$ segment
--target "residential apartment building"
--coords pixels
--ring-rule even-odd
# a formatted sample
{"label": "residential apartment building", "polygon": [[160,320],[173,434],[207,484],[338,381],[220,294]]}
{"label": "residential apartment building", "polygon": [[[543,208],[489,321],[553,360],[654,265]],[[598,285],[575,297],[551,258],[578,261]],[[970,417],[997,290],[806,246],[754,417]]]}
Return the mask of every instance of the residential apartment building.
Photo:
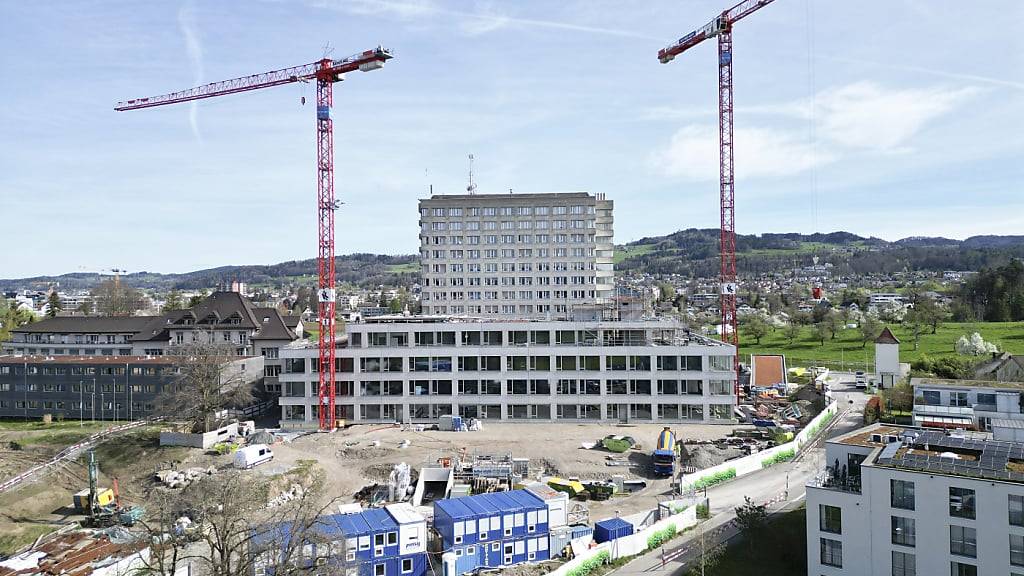
{"label": "residential apartment building", "polygon": [[[505,321],[442,317],[412,317],[390,316],[346,324],[346,336],[339,340],[336,364],[336,418],[351,422],[430,422],[448,414],[507,421],[546,421],[733,422],[734,347],[690,333],[684,325],[668,320],[630,321]],[[285,368],[281,376],[282,427],[317,426],[318,350],[314,343],[298,342],[281,350]]]}
{"label": "residential apartment building", "polygon": [[257,307],[238,292],[215,292],[194,307],[157,316],[115,317],[61,317],[49,318],[11,330],[12,341],[2,343],[2,353],[10,355],[72,356],[159,356],[175,353],[176,349],[201,341],[213,340],[224,344],[237,356],[261,356],[265,358],[265,389],[270,392],[281,392],[277,379],[282,367],[279,357],[280,349],[302,336],[302,325],[298,316],[283,316],[274,308]]}
{"label": "residential apartment building", "polygon": [[567,318],[574,305],[610,303],[614,295],[613,252],[613,204],[603,194],[573,193],[436,195],[419,201],[422,287],[421,295],[422,313],[429,315],[463,315],[498,318]]}
{"label": "residential apartment building", "polygon": [[[0,418],[20,418],[38,420],[45,414],[72,420],[136,420],[158,415],[158,399],[164,387],[178,378],[175,358],[168,356],[8,356],[0,356]],[[263,356],[233,358],[226,367],[223,378],[252,383],[263,376]]]}
{"label": "residential apartment building", "polygon": [[914,391],[915,403],[913,409],[914,424],[926,427],[994,431],[1000,426],[1005,427],[1005,421],[1018,421],[1024,427],[1024,383],[981,380],[960,380],[929,378],[914,378],[910,380]]}
{"label": "residential apartment building", "polygon": [[829,440],[826,445],[826,469],[808,485],[806,494],[808,575],[889,576],[937,575],[968,576],[1024,576],[1024,443],[978,439],[970,433],[949,434],[942,431],[876,424]]}

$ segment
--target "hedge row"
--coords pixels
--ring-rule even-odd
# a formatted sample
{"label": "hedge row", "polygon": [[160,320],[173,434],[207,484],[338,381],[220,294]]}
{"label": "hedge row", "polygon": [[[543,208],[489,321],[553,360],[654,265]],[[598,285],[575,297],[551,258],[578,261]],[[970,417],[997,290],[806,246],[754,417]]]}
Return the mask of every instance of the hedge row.
{"label": "hedge row", "polygon": [[796,453],[795,447],[779,452],[761,462],[761,468],[767,468],[773,465],[790,460],[795,457]]}
{"label": "hedge row", "polygon": [[575,568],[568,572],[567,576],[586,576],[609,560],[610,556],[608,550],[603,550],[593,557],[582,562]]}
{"label": "hedge row", "polygon": [[736,477],[737,475],[735,468],[730,468],[716,473],[712,475],[703,477],[694,482],[690,487],[696,490],[704,489]]}
{"label": "hedge row", "polygon": [[647,546],[648,549],[653,549],[658,547],[669,540],[670,540],[677,534],[677,530],[675,524],[669,524],[667,527],[652,534],[648,537]]}

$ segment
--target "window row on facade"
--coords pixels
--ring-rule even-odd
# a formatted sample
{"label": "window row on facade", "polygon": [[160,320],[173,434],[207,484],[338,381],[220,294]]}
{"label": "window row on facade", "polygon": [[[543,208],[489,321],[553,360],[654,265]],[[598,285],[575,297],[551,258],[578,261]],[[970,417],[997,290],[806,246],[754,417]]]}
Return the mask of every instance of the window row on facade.
{"label": "window row on facade", "polygon": [[[336,404],[336,417],[351,420],[385,420],[389,421],[434,420],[442,416],[456,414],[466,418],[518,420],[613,420],[652,421],[656,418],[660,420],[689,420],[701,422],[707,419],[725,421],[732,418],[732,404],[709,404],[705,412],[705,405],[695,404],[635,403],[607,404],[602,412],[602,404],[540,404],[536,403],[494,404],[447,403],[439,404],[412,403],[408,404],[384,404],[380,403],[364,404]],[[318,406],[292,405],[282,405],[284,420],[307,420],[307,407],[309,418],[316,418]]]}
{"label": "window row on facade", "polygon": [[[704,396],[707,389],[708,395],[730,395],[733,391],[733,382],[729,380],[710,380],[706,389],[703,380],[660,380],[654,381],[647,379],[559,379],[553,382],[546,379],[514,379],[506,380],[481,379],[449,380],[335,381],[335,396],[342,397],[357,396],[365,397],[384,396],[452,396],[456,395],[507,396],[529,395],[534,396],[620,396],[624,395],[643,396]],[[311,397],[316,396],[319,384],[315,382],[284,382],[283,397]]]}

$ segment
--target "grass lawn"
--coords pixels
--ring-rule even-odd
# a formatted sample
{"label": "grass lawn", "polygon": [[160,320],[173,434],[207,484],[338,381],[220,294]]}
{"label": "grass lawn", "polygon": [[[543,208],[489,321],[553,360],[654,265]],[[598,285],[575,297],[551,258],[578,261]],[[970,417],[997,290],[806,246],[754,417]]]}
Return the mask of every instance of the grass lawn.
{"label": "grass lawn", "polygon": [[[741,326],[741,355],[758,354],[785,354],[789,365],[836,364],[842,362],[852,367],[857,364],[874,364],[874,346],[872,341],[863,347],[857,329],[849,329],[838,332],[835,339],[826,339],[824,346],[814,339],[812,327],[805,327],[800,336],[790,345],[784,337],[781,329],[775,329],[762,339],[759,345],[751,338],[747,337]],[[954,343],[960,336],[979,332],[986,341],[995,343],[1001,350],[1016,354],[1024,354],[1024,322],[980,323],[946,323],[933,335],[928,328],[921,336],[918,349],[914,350],[913,338],[910,332],[899,325],[889,326],[900,341],[900,358],[902,362],[911,362],[926,354],[931,357],[955,355]]]}
{"label": "grass lawn", "polygon": [[765,528],[754,537],[753,547],[743,536],[734,540],[728,547],[720,563],[711,570],[706,571],[707,576],[794,576],[807,574],[806,557],[806,510],[802,508],[771,518]]}
{"label": "grass lawn", "polygon": [[57,527],[44,524],[26,524],[11,533],[0,534],[0,557],[9,555],[32,543],[40,536],[54,531]]}
{"label": "grass lawn", "polygon": [[409,262],[411,263],[397,264],[391,264],[386,266],[385,270],[389,273],[418,273],[420,269],[419,263],[415,262]]}
{"label": "grass lawn", "polygon": [[629,258],[646,254],[654,250],[655,245],[651,244],[639,244],[641,245],[625,246],[616,246],[614,251],[613,262],[616,264],[620,263],[626,259]]}

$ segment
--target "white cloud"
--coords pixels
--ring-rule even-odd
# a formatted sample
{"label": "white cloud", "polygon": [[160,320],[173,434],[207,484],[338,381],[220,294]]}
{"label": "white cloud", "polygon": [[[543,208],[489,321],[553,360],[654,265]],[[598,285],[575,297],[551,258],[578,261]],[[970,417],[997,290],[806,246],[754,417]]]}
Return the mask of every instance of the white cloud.
{"label": "white cloud", "polygon": [[[196,86],[202,85],[204,76],[203,49],[195,23],[194,2],[186,2],[179,11],[178,18],[179,28],[184,36],[186,52],[193,69]],[[198,119],[198,101],[191,101],[189,107],[189,123],[194,136],[201,145],[202,139]]]}
{"label": "white cloud", "polygon": [[[781,118],[780,128],[768,128],[746,125],[735,127],[736,178],[788,176],[839,160],[843,154],[858,150],[887,154],[902,153],[912,148],[914,138],[931,123],[950,112],[980,92],[976,87],[950,88],[886,89],[872,82],[860,82],[820,92],[813,101],[808,99],[737,109],[737,113],[747,116],[760,115]],[[653,165],[668,176],[697,180],[712,180],[718,177],[718,133],[715,125],[689,124],[675,132],[666,150],[653,154]],[[708,115],[708,110],[664,108],[651,108],[643,114],[642,119],[692,120]],[[813,142],[808,135],[808,122],[813,122],[816,138]]]}
{"label": "white cloud", "polygon": [[665,39],[629,30],[590,26],[567,22],[513,17],[495,10],[490,2],[479,5],[472,11],[445,8],[429,0],[319,0],[315,5],[328,8],[336,8],[353,14],[368,15],[388,15],[402,20],[419,21],[440,17],[447,19],[457,19],[458,26],[466,35],[478,35],[510,27],[548,29],[651,40],[661,42]]}
{"label": "white cloud", "polygon": [[[789,132],[757,128],[737,128],[734,135],[735,147],[735,166],[737,179],[761,177],[776,177],[789,176],[832,161],[836,158],[832,153],[815,149],[811,144]],[[666,175],[699,181],[713,181],[719,179],[718,128],[712,125],[690,125],[682,128],[675,133],[666,149],[651,156],[652,164]]]}
{"label": "white cloud", "polygon": [[869,149],[884,152],[900,151],[931,121],[950,112],[956,107],[979,92],[978,88],[968,87],[952,89],[938,88],[887,90],[871,82],[860,82],[836,89],[825,91],[818,96],[815,103],[816,122],[820,136],[847,147]]}

